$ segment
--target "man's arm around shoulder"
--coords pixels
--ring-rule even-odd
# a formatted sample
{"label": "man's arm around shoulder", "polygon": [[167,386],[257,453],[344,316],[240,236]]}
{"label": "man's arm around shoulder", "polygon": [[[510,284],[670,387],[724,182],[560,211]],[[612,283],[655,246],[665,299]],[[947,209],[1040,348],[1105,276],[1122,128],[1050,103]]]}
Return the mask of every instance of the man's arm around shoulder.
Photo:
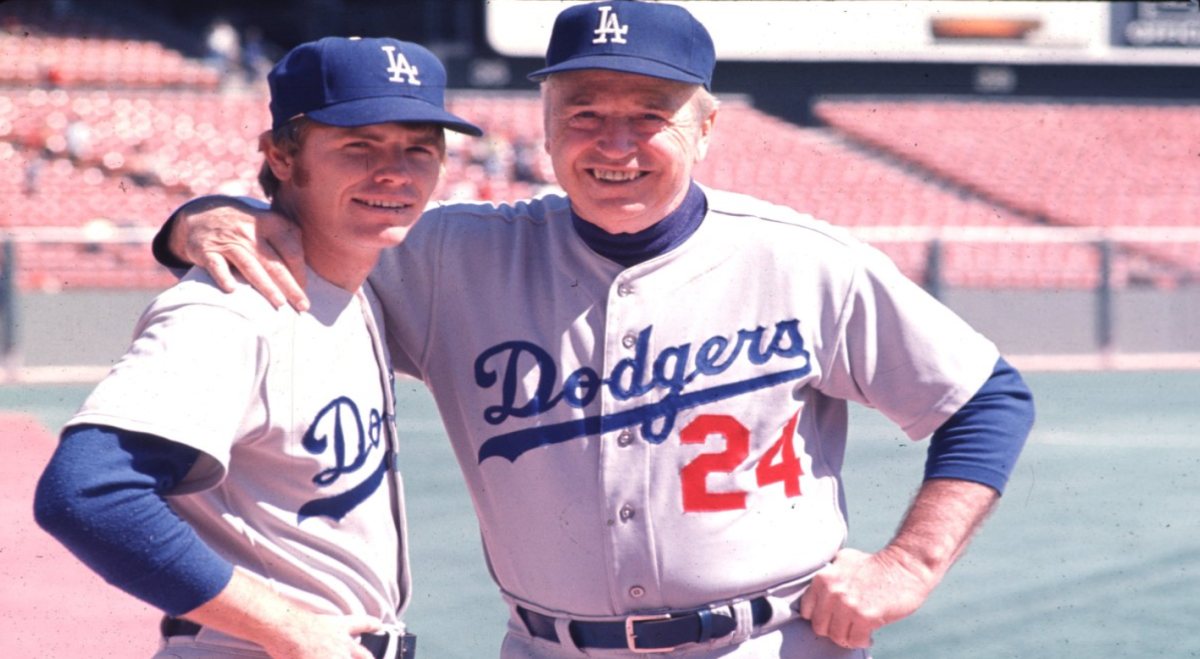
{"label": "man's arm around shoulder", "polygon": [[305,311],[309,305],[304,289],[305,275],[304,258],[299,227],[281,215],[253,200],[222,196],[208,196],[190,201],[174,212],[155,238],[153,248],[156,259],[165,266],[176,268],[196,265],[206,270],[223,290],[230,292],[237,286],[231,270],[235,269],[277,308],[289,303],[299,311]]}

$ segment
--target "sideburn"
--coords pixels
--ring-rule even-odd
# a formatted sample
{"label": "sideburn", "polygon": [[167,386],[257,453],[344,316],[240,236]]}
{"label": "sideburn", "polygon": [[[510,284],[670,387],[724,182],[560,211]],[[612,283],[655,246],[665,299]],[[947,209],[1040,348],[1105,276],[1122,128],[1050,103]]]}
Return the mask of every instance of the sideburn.
{"label": "sideburn", "polygon": [[310,182],[310,175],[306,167],[298,159],[294,159],[292,171],[292,183],[297,187],[302,188],[308,186]]}

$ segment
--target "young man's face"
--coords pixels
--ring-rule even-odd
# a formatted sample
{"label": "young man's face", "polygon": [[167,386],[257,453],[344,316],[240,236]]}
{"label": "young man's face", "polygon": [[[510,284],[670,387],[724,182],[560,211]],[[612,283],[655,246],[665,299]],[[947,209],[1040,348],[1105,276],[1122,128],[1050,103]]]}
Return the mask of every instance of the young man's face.
{"label": "young man's face", "polygon": [[281,183],[278,196],[290,215],[303,227],[306,243],[349,253],[368,253],[399,244],[422,213],[437,184],[443,162],[444,142],[442,128],[423,124],[387,123],[348,128],[334,127],[314,122],[306,131],[298,151],[292,156],[268,158]]}
{"label": "young man's face", "polygon": [[544,90],[546,146],[558,181],[580,216],[611,233],[637,232],[655,223],[679,206],[687,192],[694,165],[705,156],[715,115],[701,116],[695,98],[701,87],[638,75],[601,70],[584,70],[553,74]]}

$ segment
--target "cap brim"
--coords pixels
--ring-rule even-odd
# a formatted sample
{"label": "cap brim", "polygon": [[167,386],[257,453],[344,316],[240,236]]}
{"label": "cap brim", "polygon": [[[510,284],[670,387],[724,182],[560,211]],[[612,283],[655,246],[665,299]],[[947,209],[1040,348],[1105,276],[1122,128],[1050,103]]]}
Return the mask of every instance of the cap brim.
{"label": "cap brim", "polygon": [[418,99],[391,96],[354,100],[329,106],[306,113],[308,117],[325,124],[342,127],[350,127],[389,122],[435,123],[454,131],[474,136],[482,136],[483,132],[480,128],[445,110]]}
{"label": "cap brim", "polygon": [[528,80],[539,81],[554,73],[577,70],[598,69],[628,73],[693,84],[706,85],[706,80],[702,77],[659,62],[630,56],[605,54],[578,57],[567,60],[558,64],[535,71],[527,76]]}

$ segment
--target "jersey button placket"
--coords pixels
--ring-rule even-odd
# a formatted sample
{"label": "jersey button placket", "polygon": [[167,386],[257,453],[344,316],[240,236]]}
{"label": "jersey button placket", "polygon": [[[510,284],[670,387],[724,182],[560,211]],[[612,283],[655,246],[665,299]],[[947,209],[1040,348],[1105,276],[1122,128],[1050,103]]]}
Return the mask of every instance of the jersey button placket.
{"label": "jersey button placket", "polygon": [[[650,539],[647,514],[649,445],[638,440],[638,421],[631,418],[622,427],[614,428],[606,434],[601,450],[603,464],[602,479],[606,505],[607,529],[612,569],[610,587],[617,610],[632,608],[636,599],[639,606],[658,606],[660,600],[654,585],[658,581],[656,553]],[[604,373],[610,376],[618,365],[632,359],[647,360],[653,353],[653,340],[646,341],[653,316],[636,294],[636,288],[624,275],[617,278],[611,286],[607,303],[608,344]],[[627,366],[621,369],[621,385],[617,389],[632,395],[614,395],[614,387],[603,387],[603,413],[607,416],[632,412],[654,401],[656,392],[638,392],[639,384],[649,379],[642,367],[632,369]]]}

